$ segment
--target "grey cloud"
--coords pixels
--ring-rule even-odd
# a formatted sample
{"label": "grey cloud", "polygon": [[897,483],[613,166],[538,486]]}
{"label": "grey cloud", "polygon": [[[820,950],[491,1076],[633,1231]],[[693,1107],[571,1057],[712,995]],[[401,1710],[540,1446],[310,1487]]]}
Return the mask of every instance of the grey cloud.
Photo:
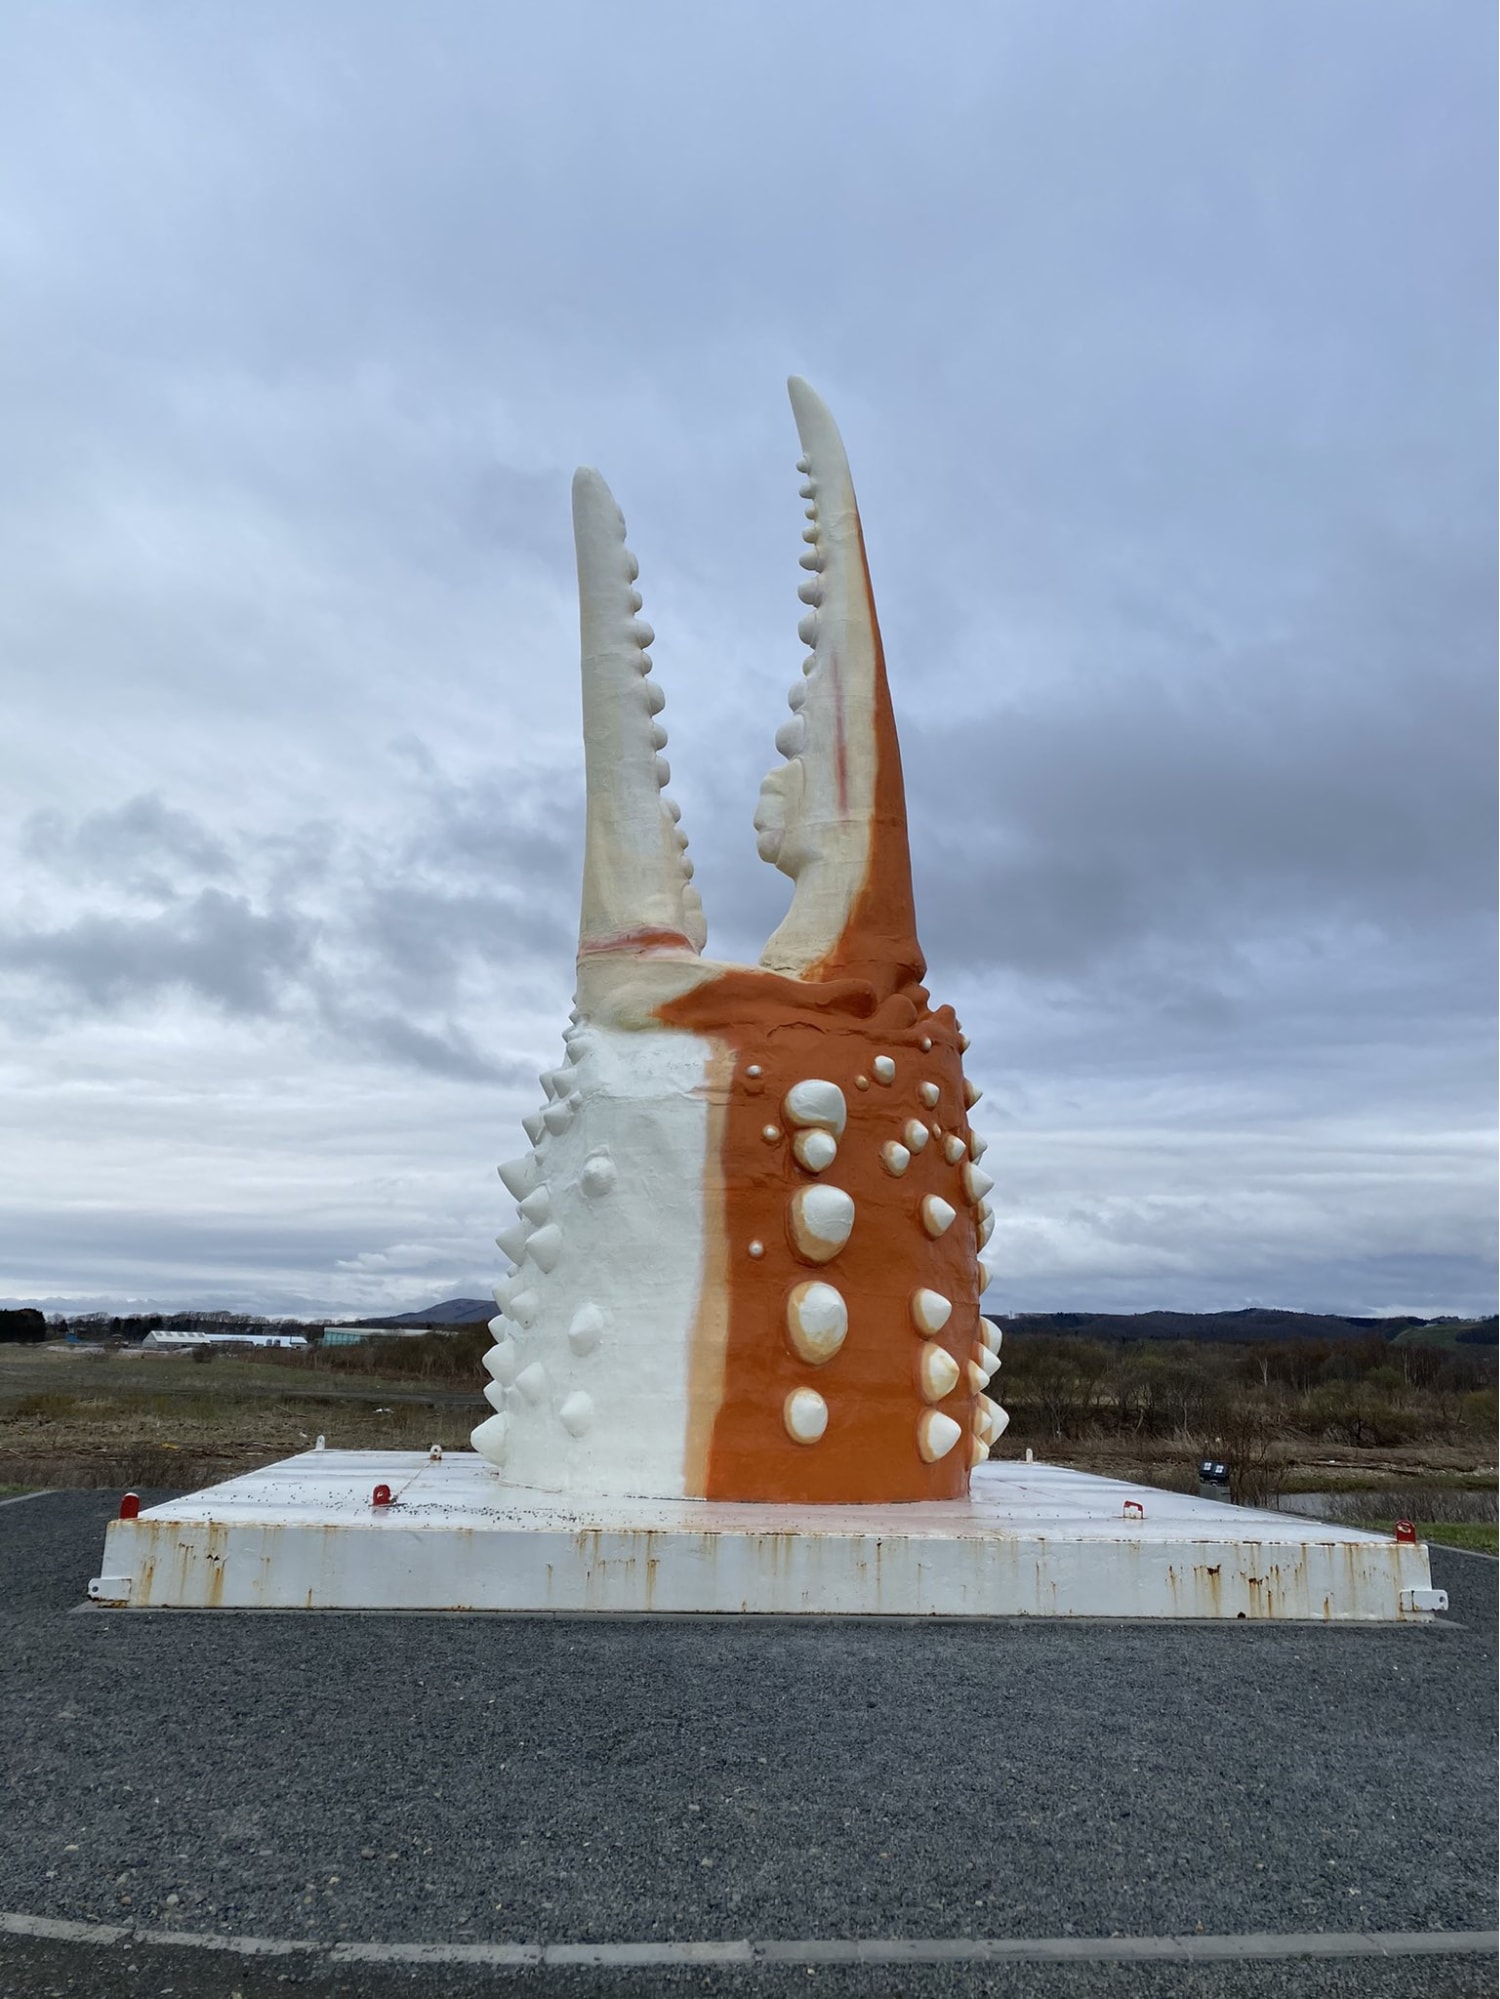
{"label": "grey cloud", "polygon": [[[71,820],[59,811],[33,817],[24,832],[32,859],[43,854],[82,882],[82,902],[67,924],[45,929],[16,924],[0,932],[0,965],[40,983],[12,999],[16,1017],[45,1029],[57,990],[95,1013],[128,1007],[173,988],[235,1014],[304,1013],[322,1024],[325,1050],[447,1076],[517,1086],[535,1066],[489,1049],[452,1012],[461,995],[503,974],[514,993],[536,980],[535,968],[566,965],[576,930],[574,862],[569,843],[547,831],[533,783],[482,775],[456,783],[431,754],[415,745],[406,761],[417,776],[392,835],[375,839],[321,820],[265,837],[236,833],[221,841],[202,820],[148,797]],[[148,915],[89,906],[94,889],[124,886],[141,887],[133,864],[147,853],[179,878],[162,877],[151,891],[169,907]],[[257,884],[259,899],[191,885],[206,864]]]}
{"label": "grey cloud", "polygon": [[98,810],[75,820],[55,808],[32,813],[21,826],[21,853],[29,860],[81,879],[106,882],[164,899],[178,893],[172,874],[232,878],[236,871],[228,848],[193,813],[169,808],[158,794],[132,796],[117,807]]}
{"label": "grey cloud", "polygon": [[460,1081],[499,1083],[515,1086],[532,1081],[532,1065],[513,1058],[498,1059],[484,1053],[462,1027],[452,1022],[437,1030],[423,1028],[404,1015],[340,1002],[325,990],[320,1008],[331,1039],[377,1059]]}
{"label": "grey cloud", "polygon": [[309,926],[289,914],[257,912],[245,898],[208,888],[160,916],[137,920],[89,914],[56,931],[18,931],[0,939],[0,965],[44,975],[78,1003],[97,1009],[131,1003],[172,988],[182,988],[232,1013],[269,1014],[280,1003],[285,982],[306,963],[312,943]]}
{"label": "grey cloud", "polygon": [[[1434,1216],[1482,1238],[1486,1192],[1389,1155],[1412,1214],[1385,1262],[1369,1246],[1377,1145],[1487,1120],[1492,1055],[1494,16],[1458,0],[1205,8],[1188,0],[1130,0],[1077,26],[1040,0],[960,7],[915,29],[852,4],[607,15],[584,37],[566,8],[517,17],[460,0],[435,23],[382,0],[307,9],[272,0],[255,14],[35,10],[9,27],[0,92],[0,160],[7,169],[6,462],[0,469],[0,614],[16,744],[3,957],[29,1055],[94,1071],[125,1102],[140,997],[187,992],[205,1078],[234,1067],[238,1016],[289,1075],[378,1081],[390,1117],[447,1103],[441,1155],[484,1152],[465,1120],[511,1119],[567,1003],[582,821],[568,473],[598,463],[625,507],[669,704],[670,754],[716,951],[753,958],[786,905],[786,883],[755,859],[749,816],[797,661],[795,449],[778,383],[794,367],[819,383],[843,422],[861,493],[907,760],[922,929],[939,997],[960,997],[992,1108],[1005,1111],[1017,1209],[1056,1126],[1091,1109],[1102,1127],[1049,1179],[1034,1249],[1006,1246],[1028,1300],[1181,1302],[1242,1287],[1344,1305],[1478,1283],[1461,1246],[1420,1261]],[[1278,1131],[1283,1186],[1323,1125],[1360,1132],[1323,1172],[1343,1190],[1295,1257],[1246,1201],[1181,1228],[1131,1191],[1177,1146],[1184,1180],[1244,1172],[1235,1123]],[[296,1241],[304,1265],[441,1230],[440,1205]],[[287,1293],[273,1217],[233,1280]],[[88,1153],[102,1175],[137,1142],[125,1113]],[[217,1254],[183,1229],[178,1269],[207,1284]],[[164,1219],[129,1274],[178,1256]],[[285,1108],[242,1145],[300,1129]],[[36,1100],[43,1139],[66,1096]],[[43,1289],[71,1289],[64,1249]]]}

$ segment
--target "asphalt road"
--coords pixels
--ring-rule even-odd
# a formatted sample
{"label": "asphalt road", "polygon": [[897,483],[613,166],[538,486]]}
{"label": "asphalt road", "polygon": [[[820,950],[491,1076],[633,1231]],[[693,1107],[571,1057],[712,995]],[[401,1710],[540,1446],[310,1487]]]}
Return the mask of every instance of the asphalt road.
{"label": "asphalt road", "polygon": [[[50,1918],[268,1938],[426,1942],[1022,1937],[1493,1929],[1495,1925],[1496,1563],[1435,1550],[1433,1575],[1453,1599],[1449,1617],[1425,1628],[538,1618],[78,1612],[114,1496],[68,1492],[0,1509],[0,1648],[9,1790],[0,1836],[0,1908]],[[927,1994],[1461,1994],[1496,1991],[1494,1964],[1477,1958],[1175,1965],[479,1971],[453,1967],[337,1967],[325,1955],[231,1962],[215,1951],[0,1939],[0,1994],[348,1994],[784,1992]]]}

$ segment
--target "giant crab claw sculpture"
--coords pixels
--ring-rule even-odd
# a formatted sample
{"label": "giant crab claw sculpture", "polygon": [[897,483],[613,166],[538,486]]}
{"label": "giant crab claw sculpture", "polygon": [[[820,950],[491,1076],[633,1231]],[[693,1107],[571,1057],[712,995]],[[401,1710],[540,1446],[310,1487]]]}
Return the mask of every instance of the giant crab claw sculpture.
{"label": "giant crab claw sculpture", "polygon": [[496,1412],[473,1432],[474,1447],[520,1486],[571,1492],[789,1502],[915,1501],[959,1496],[1007,1420],[987,1394],[1000,1340],[978,1309],[985,1278],[976,1256],[991,1227],[958,1025],[950,1008],[930,1008],[915,926],[900,757],[851,475],[835,423],[813,390],[792,380],[807,513],[800,635],[810,649],[756,814],[759,852],[795,882],[789,909],[755,969],[704,959],[705,928],[677,808],[667,799],[662,706],[622,517],[600,475],[581,469],[572,489],[581,614],[587,821],[575,1008],[562,1064],[540,1078],[548,1101],[525,1125],[533,1150],[499,1170],[520,1215],[496,1240],[516,1267],[497,1287],[487,1395]]}

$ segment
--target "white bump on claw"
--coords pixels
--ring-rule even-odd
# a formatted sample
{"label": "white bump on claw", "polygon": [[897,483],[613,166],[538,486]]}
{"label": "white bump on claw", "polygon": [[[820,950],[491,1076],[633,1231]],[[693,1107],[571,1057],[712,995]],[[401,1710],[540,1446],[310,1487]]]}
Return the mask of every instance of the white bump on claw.
{"label": "white bump on claw", "polygon": [[510,1423],[509,1418],[503,1414],[498,1413],[488,1418],[471,1433],[471,1442],[475,1450],[489,1462],[498,1466],[503,1464],[508,1454]]}
{"label": "white bump on claw", "polygon": [[483,1363],[492,1380],[504,1387],[513,1383],[519,1370],[519,1350],[514,1342],[507,1336],[485,1355]]}
{"label": "white bump on claw", "polygon": [[752,1239],[748,1245],[748,1255],[755,1260],[764,1257],[764,1243],[758,1239]]}
{"label": "white bump on claw", "polygon": [[577,1356],[585,1356],[598,1346],[606,1325],[605,1315],[599,1306],[587,1301],[574,1314],[567,1335],[570,1348]]}
{"label": "white bump on claw", "polygon": [[829,1261],[840,1252],[848,1241],[855,1220],[855,1204],[850,1195],[836,1187],[821,1183],[797,1191],[792,1197],[789,1214],[791,1238],[797,1253],[809,1262],[818,1263]]}
{"label": "white bump on claw", "polygon": [[580,1185],[585,1195],[592,1199],[597,1199],[613,1190],[618,1178],[618,1170],[609,1151],[600,1151],[590,1156],[585,1162],[580,1174]]}
{"label": "white bump on claw", "polygon": [[659,754],[654,759],[654,775],[659,788],[664,788],[670,782],[671,770],[668,759]]}
{"label": "white bump on claw", "polygon": [[956,1164],[966,1156],[967,1148],[965,1141],[956,1134],[950,1134],[943,1141],[944,1155],[949,1164]]}
{"label": "white bump on claw", "polygon": [[497,1413],[503,1411],[506,1403],[506,1385],[497,1380],[492,1380],[485,1384],[482,1391],[487,1401]]}
{"label": "white bump on claw", "polygon": [[561,1229],[553,1223],[539,1229],[527,1239],[525,1255],[545,1273],[550,1273],[556,1266],[563,1251],[563,1237]]}
{"label": "white bump on claw", "polygon": [[526,1243],[530,1232],[528,1226],[523,1222],[518,1221],[498,1233],[495,1239],[496,1245],[511,1262],[519,1264],[524,1253]]}
{"label": "white bump on claw", "polygon": [[564,1399],[558,1411],[559,1420],[572,1436],[582,1437],[592,1424],[594,1412],[593,1400],[585,1391],[575,1390]]}
{"label": "white bump on claw", "polygon": [[783,1101],[783,1114],[787,1122],[797,1127],[816,1127],[829,1131],[836,1137],[843,1133],[847,1113],[845,1097],[837,1085],[821,1079],[809,1078],[796,1083],[787,1093]]}
{"label": "white bump on claw", "polygon": [[889,1141],[882,1146],[881,1159],[885,1170],[894,1177],[901,1177],[906,1171],[911,1161],[911,1152],[906,1146],[896,1141]]}
{"label": "white bump on claw", "polygon": [[920,1455],[926,1463],[936,1462],[951,1450],[962,1434],[960,1426],[955,1420],[938,1409],[930,1409],[922,1413],[917,1425],[917,1442]]}
{"label": "white bump on claw", "polygon": [[918,1095],[923,1104],[930,1108],[934,1108],[938,1104],[941,1092],[938,1084],[929,1080],[920,1083],[918,1089]]}
{"label": "white bump on claw", "polygon": [[824,1364],[838,1352],[848,1333],[848,1314],[844,1298],[834,1286],[818,1281],[808,1281],[795,1286],[787,1301],[785,1320],[790,1343],[800,1358],[812,1365]]}
{"label": "white bump on claw", "polygon": [[925,1232],[934,1239],[943,1235],[956,1219],[956,1211],[949,1203],[934,1195],[929,1195],[923,1198],[920,1209],[920,1219]]}
{"label": "white bump on claw", "polygon": [[991,1281],[991,1273],[988,1267],[981,1262],[978,1266],[977,1283],[977,1289],[981,1297]]}
{"label": "white bump on claw", "polygon": [[974,1420],[974,1432],[988,1444],[996,1442],[1008,1426],[1009,1414],[987,1396],[981,1394],[976,1401]]}
{"label": "white bump on claw", "polygon": [[988,1444],[977,1437],[972,1437],[970,1445],[970,1468],[976,1468],[990,1459],[990,1448]]}
{"label": "white bump on claw", "polygon": [[522,1127],[533,1145],[540,1144],[547,1128],[541,1113],[534,1113],[521,1118]]}
{"label": "white bump on claw", "polygon": [[877,1056],[872,1063],[872,1071],[877,1081],[887,1085],[893,1083],[896,1073],[896,1066],[894,1060],[887,1056]]}
{"label": "white bump on claw", "polygon": [[904,1127],[902,1134],[903,1141],[912,1153],[920,1153],[928,1143],[930,1135],[927,1126],[916,1119],[910,1119]]}
{"label": "white bump on claw", "polygon": [[815,1173],[824,1171],[837,1158],[838,1144],[829,1132],[819,1129],[799,1131],[793,1142],[793,1152],[799,1163],[807,1170]]}
{"label": "white bump on claw", "polygon": [[518,1203],[520,1214],[531,1224],[539,1227],[550,1220],[551,1208],[551,1195],[547,1188],[541,1187],[534,1190]]}
{"label": "white bump on claw", "polygon": [[516,1293],[507,1306],[507,1315],[525,1330],[530,1330],[540,1308],[540,1299],[536,1293],[528,1289]]}
{"label": "white bump on claw", "polygon": [[540,1363],[534,1361],[520,1371],[516,1379],[515,1387],[529,1403],[536,1404],[545,1392],[546,1384],[545,1370]]}
{"label": "white bump on claw", "polygon": [[547,1130],[556,1135],[564,1131],[571,1122],[575,1114],[579,1098],[575,1095],[554,1102],[548,1105],[542,1114],[542,1121]]}
{"label": "white bump on claw", "polygon": [[987,1385],[989,1376],[977,1362],[971,1359],[965,1365],[965,1376],[971,1390],[976,1393],[982,1392]]}
{"label": "white bump on claw", "polygon": [[924,1335],[934,1335],[945,1326],[952,1312],[952,1302],[942,1294],[924,1287],[913,1292],[909,1301],[909,1310],[914,1326]]}
{"label": "white bump on claw", "polygon": [[984,1203],[980,1205],[977,1232],[977,1246],[982,1249],[987,1245],[993,1233],[995,1222],[993,1214]]}
{"label": "white bump on claw", "polygon": [[783,1421],[786,1431],[793,1441],[802,1444],[814,1444],[821,1438],[827,1428],[828,1412],[824,1398],[811,1388],[801,1387],[790,1392],[783,1403]]}
{"label": "white bump on claw", "polygon": [[965,1192],[971,1203],[978,1204],[993,1187],[995,1183],[982,1169],[975,1164],[971,1163],[965,1167],[962,1178]]}
{"label": "white bump on claw", "polygon": [[981,1343],[977,1343],[974,1350],[974,1357],[971,1365],[977,1365],[983,1375],[981,1386],[986,1385],[1000,1366],[1000,1357]]}
{"label": "white bump on claw", "polygon": [[788,759],[799,756],[806,746],[807,726],[805,718],[800,714],[794,714],[790,719],[780,725],[775,733],[775,744],[778,751]]}
{"label": "white bump on claw", "polygon": [[1002,1339],[1002,1330],[991,1319],[981,1316],[978,1329],[978,1336],[981,1343],[988,1351],[998,1355],[1001,1349]]}
{"label": "white bump on claw", "polygon": [[922,1052],[930,1052],[933,1046],[933,1042],[931,1036],[925,1036],[921,1038],[920,1045]]}
{"label": "white bump on claw", "polygon": [[960,1379],[960,1369],[952,1355],[940,1345],[930,1342],[922,1348],[918,1366],[919,1382],[922,1394],[928,1402],[935,1403],[951,1392]]}
{"label": "white bump on claw", "polygon": [[976,1161],[980,1159],[988,1149],[988,1140],[976,1132],[971,1132],[969,1142],[970,1155]]}
{"label": "white bump on claw", "polygon": [[966,1077],[963,1086],[964,1101],[967,1107],[971,1108],[981,1099],[983,1092]]}
{"label": "white bump on claw", "polygon": [[519,1202],[533,1192],[540,1183],[540,1164],[534,1152],[529,1152],[520,1158],[506,1162],[498,1167],[498,1174],[508,1192]]}

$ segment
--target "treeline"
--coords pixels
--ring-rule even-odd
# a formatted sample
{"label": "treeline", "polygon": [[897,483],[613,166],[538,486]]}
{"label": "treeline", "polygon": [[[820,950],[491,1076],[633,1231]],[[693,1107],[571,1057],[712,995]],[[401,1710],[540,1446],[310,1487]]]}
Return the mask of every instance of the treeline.
{"label": "treeline", "polygon": [[1496,1358],[1488,1349],[1394,1345],[1377,1336],[1335,1341],[1301,1340],[1236,1347],[1216,1342],[1116,1342],[1038,1335],[1013,1339],[1009,1323],[997,1382],[1001,1401],[1011,1414],[1010,1438],[1043,1446],[1063,1440],[1177,1440],[1185,1453],[1220,1457],[1229,1464],[1236,1498],[1256,1499],[1276,1490],[1278,1466],[1302,1449],[1324,1442],[1361,1450],[1492,1435],[1497,1421]]}
{"label": "treeline", "polygon": [[185,1312],[121,1315],[98,1314],[58,1315],[44,1322],[44,1336],[51,1340],[73,1338],[92,1343],[138,1344],[154,1329],[178,1330],[213,1329],[224,1332],[299,1335],[309,1339],[321,1339],[323,1328],[296,1319],[272,1318],[220,1310],[202,1310]]}
{"label": "treeline", "polygon": [[487,1323],[466,1326],[452,1332],[432,1331],[406,1338],[375,1338],[339,1346],[314,1345],[304,1350],[260,1349],[243,1356],[261,1363],[306,1372],[350,1373],[447,1383],[472,1388],[477,1396],[488,1379],[482,1364],[484,1354],[496,1343]]}

